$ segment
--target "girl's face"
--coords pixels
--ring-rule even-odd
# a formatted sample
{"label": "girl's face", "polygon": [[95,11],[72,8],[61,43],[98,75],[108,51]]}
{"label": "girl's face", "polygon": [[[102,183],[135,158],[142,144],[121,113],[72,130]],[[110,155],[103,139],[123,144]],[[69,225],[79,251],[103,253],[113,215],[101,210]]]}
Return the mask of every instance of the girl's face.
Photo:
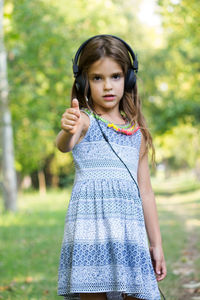
{"label": "girl's face", "polygon": [[124,75],[121,66],[117,63],[113,59],[108,57],[104,57],[91,65],[88,72],[88,76],[91,94],[92,99],[95,110],[99,113],[102,113],[118,108],[119,111],[119,103],[123,96],[124,92]]}

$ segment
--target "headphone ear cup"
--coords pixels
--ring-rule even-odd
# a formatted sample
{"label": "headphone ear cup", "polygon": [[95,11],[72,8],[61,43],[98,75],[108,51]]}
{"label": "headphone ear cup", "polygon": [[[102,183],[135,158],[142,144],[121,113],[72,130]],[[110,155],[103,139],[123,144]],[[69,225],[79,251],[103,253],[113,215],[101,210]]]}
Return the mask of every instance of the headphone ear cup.
{"label": "headphone ear cup", "polygon": [[84,77],[80,74],[80,75],[77,76],[75,80],[75,84],[78,92],[79,92],[84,95],[85,88],[86,84],[86,81]]}
{"label": "headphone ear cup", "polygon": [[125,91],[130,92],[131,92],[134,87],[136,83],[136,75],[133,69],[128,69],[125,80]]}

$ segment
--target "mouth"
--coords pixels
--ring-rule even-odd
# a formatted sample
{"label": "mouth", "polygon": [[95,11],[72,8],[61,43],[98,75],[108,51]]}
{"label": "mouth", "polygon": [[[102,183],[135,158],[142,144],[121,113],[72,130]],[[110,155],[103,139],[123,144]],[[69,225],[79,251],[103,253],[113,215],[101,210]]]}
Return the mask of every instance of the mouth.
{"label": "mouth", "polygon": [[115,99],[115,95],[111,94],[106,94],[108,95],[104,95],[103,98],[108,101],[111,101]]}

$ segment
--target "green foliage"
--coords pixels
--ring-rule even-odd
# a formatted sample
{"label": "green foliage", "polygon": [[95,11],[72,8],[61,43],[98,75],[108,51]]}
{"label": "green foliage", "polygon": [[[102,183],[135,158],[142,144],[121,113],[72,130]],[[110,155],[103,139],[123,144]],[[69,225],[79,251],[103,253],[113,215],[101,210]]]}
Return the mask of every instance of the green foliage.
{"label": "green foliage", "polygon": [[9,80],[10,90],[11,108],[13,115],[17,168],[23,174],[27,174],[43,167],[46,159],[55,151],[54,141],[55,139],[55,131],[58,127],[58,123],[57,114],[60,115],[64,108],[65,98],[65,92],[68,86],[66,78],[67,74],[66,61],[66,50],[68,47],[68,43],[64,36],[60,27],[63,21],[61,17],[55,18],[53,8],[48,6],[41,1],[25,1],[11,2],[8,4],[13,6],[13,11],[8,32],[6,38],[8,52]]}
{"label": "green foliage", "polygon": [[200,118],[200,110],[199,99],[200,95],[199,82],[200,77],[199,68],[200,56],[199,49],[199,35],[198,30],[200,23],[200,2],[196,0],[182,0],[178,1],[162,0],[158,2],[160,6],[160,12],[162,16],[164,34],[166,40],[166,44],[164,49],[158,53],[159,72],[156,78],[157,97],[152,99],[154,103],[154,107],[155,113],[163,115],[157,123],[157,131],[163,132],[170,127],[177,125],[179,119],[186,121],[187,123],[187,116],[190,116],[191,124],[199,124]]}
{"label": "green foliage", "polygon": [[167,160],[171,162],[170,166],[174,169],[189,168],[195,169],[196,165],[200,158],[200,130],[199,130],[193,126],[189,122],[185,124],[181,123],[175,127],[167,131],[161,136],[157,136],[155,139],[155,144],[157,151],[157,162],[160,163]]}
{"label": "green foliage", "polygon": [[70,103],[70,98],[72,78],[71,60],[80,44],[89,36],[102,33],[109,33],[119,35],[132,42],[135,47],[139,46],[145,39],[140,30],[133,29],[139,28],[136,16],[136,11],[130,11],[129,6],[123,1],[87,1],[79,0],[66,3],[66,1],[21,0],[17,1],[9,0],[5,5],[5,18],[6,46],[8,50],[8,69],[10,92],[10,105],[13,117],[15,144],[16,168],[22,175],[31,173],[44,168],[52,157],[54,169],[56,160],[58,170],[62,169],[62,164],[55,158],[56,152],[54,141],[57,134],[60,129],[60,119],[66,108]]}
{"label": "green foliage", "polygon": [[200,2],[196,0],[189,1],[189,0],[162,0],[158,1],[160,14],[162,18],[164,43],[161,48],[156,50],[152,55],[151,62],[151,70],[147,72],[146,77],[150,76],[154,81],[149,83],[147,78],[146,81],[148,84],[148,99],[146,108],[149,112],[150,126],[155,137],[155,142],[157,153],[158,162],[164,161],[172,168],[194,168],[199,169],[200,154],[198,150],[199,146],[200,100],[200,90],[199,85],[200,73],[199,64],[200,60],[199,43],[199,34],[198,30],[200,23]]}
{"label": "green foliage", "polygon": [[[131,0],[127,2],[122,0],[84,0],[68,1],[38,0],[29,1],[25,0],[7,0],[5,4],[4,16],[5,34],[5,41],[8,54],[8,70],[10,93],[10,106],[13,118],[15,146],[16,168],[22,176],[47,168],[56,176],[71,173],[71,156],[61,155],[59,160],[54,141],[60,129],[60,119],[66,108],[70,103],[70,97],[72,82],[71,60],[80,44],[92,35],[105,33],[119,35],[131,45],[138,55],[139,61],[139,72],[138,76],[139,88],[142,98],[142,107],[150,129],[159,142],[157,142],[159,149],[159,161],[169,159],[169,163],[175,166],[192,166],[193,163],[182,156],[178,158],[171,147],[170,156],[167,142],[163,140],[170,134],[174,143],[179,137],[172,128],[179,128],[183,122],[193,130],[194,125],[198,127],[200,117],[199,92],[199,63],[200,59],[198,50],[199,6],[199,1],[192,0],[172,1],[168,0],[158,1],[163,23],[162,46],[157,47],[155,31],[142,25],[137,18],[140,1]],[[67,162],[66,169],[63,168],[63,161]],[[188,135],[184,138],[190,139]]]}

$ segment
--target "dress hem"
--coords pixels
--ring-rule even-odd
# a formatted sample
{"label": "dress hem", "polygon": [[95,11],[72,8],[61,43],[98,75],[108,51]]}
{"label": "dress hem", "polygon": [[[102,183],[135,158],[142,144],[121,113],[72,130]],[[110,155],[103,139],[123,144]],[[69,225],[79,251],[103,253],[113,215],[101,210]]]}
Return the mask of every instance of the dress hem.
{"label": "dress hem", "polygon": [[[75,291],[71,290],[71,291],[67,293],[66,291],[61,292],[61,291],[57,293],[58,296],[62,296],[64,297],[69,296],[78,295],[81,293],[118,293],[122,295],[122,294],[126,294],[127,296],[136,297],[139,299],[144,300],[159,300],[161,299],[159,293],[156,297],[156,294],[154,298],[146,296],[148,295],[148,291],[145,291],[145,296],[141,289],[140,291],[136,289],[134,291],[121,289],[120,288],[118,289],[110,289],[94,291],[90,290],[83,290]],[[151,293],[150,291],[149,293]]]}
{"label": "dress hem", "polygon": [[[142,300],[161,300],[161,299],[160,295],[158,295],[152,298],[153,297],[147,297],[145,292],[145,295],[140,293],[140,294],[136,292],[130,292],[118,290],[116,291],[111,290],[108,290],[104,291],[89,291],[73,292],[62,294],[56,294],[59,296],[64,297],[68,299],[67,297],[74,297],[74,296],[79,297],[80,295],[80,293],[104,293],[108,294],[113,293],[116,295],[118,292],[119,294],[117,299],[119,299],[120,296],[122,300],[124,295],[125,295],[129,297],[133,297]],[[78,299],[80,298],[75,298]],[[114,299],[113,297],[112,299]]]}

